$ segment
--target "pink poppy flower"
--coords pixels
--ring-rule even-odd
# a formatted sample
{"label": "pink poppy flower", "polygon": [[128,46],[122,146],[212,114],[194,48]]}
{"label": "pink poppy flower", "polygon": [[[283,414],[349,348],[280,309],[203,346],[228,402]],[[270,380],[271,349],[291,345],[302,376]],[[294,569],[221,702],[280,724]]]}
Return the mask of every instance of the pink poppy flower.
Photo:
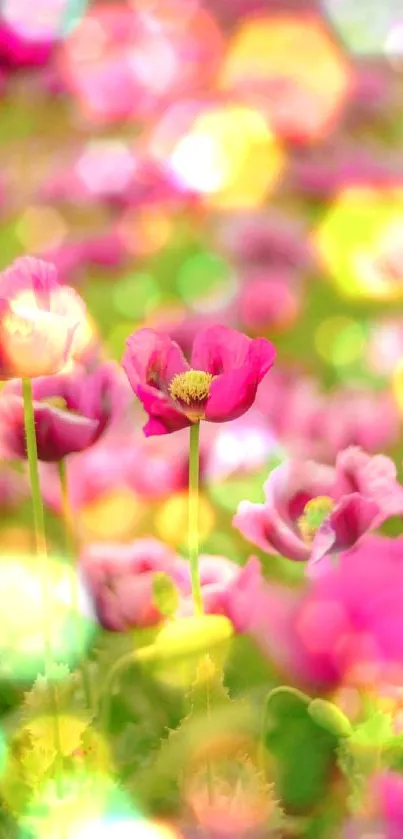
{"label": "pink poppy flower", "polygon": [[351,549],[340,554],[337,568],[332,568],[329,573],[310,582],[302,592],[262,580],[257,568],[228,592],[226,613],[238,630],[249,634],[260,648],[282,671],[286,680],[292,679],[308,690],[331,690],[342,684],[361,684],[364,676],[370,674],[371,681],[390,681],[392,673],[398,684],[402,684],[403,662],[403,613],[401,607],[401,594],[403,583],[403,538],[392,539],[368,534],[361,542]]}
{"label": "pink poppy flower", "polygon": [[[204,612],[211,614],[226,614],[226,601],[227,591],[240,574],[241,570],[237,564],[225,557],[220,556],[200,555],[199,560],[199,568]],[[182,560],[176,564],[171,573],[172,578],[177,585],[181,595],[178,614],[182,616],[194,614],[194,605],[191,592],[191,586],[190,567],[188,561]]]}
{"label": "pink poppy flower", "polygon": [[332,463],[339,452],[350,445],[358,446],[370,453],[375,453],[398,442],[401,432],[401,425],[398,408],[392,394],[387,390],[372,393],[360,387],[341,387],[328,394],[321,391],[316,380],[297,367],[288,369],[277,366],[272,374],[264,379],[257,393],[256,404],[263,414],[270,418],[270,424],[282,444],[292,457],[312,459]]}
{"label": "pink poppy flower", "polygon": [[73,355],[81,350],[86,339],[86,311],[84,302],[71,288],[59,285],[55,266],[33,257],[24,257],[17,260],[6,270],[0,274],[0,379],[8,379],[16,377],[33,378],[59,373]]}
{"label": "pink poppy flower", "polygon": [[218,239],[221,246],[228,255],[239,264],[246,267],[264,268],[289,270],[296,269],[305,271],[313,266],[313,251],[308,242],[307,232],[297,221],[279,213],[250,213],[232,217],[224,222],[218,232]]}
{"label": "pink poppy flower", "polygon": [[[39,460],[46,462],[57,462],[74,452],[79,452],[94,444],[108,427],[127,408],[129,395],[125,380],[121,378],[119,367],[112,362],[106,362],[90,373],[81,368],[65,374],[35,379],[33,383],[33,405],[38,453]],[[7,382],[0,396],[0,446],[4,456],[26,459],[26,443],[24,425],[24,412],[20,380]]]}
{"label": "pink poppy flower", "polygon": [[[128,436],[106,432],[99,441],[89,448],[70,455],[68,463],[68,475],[70,502],[73,508],[77,513],[115,491],[126,491],[130,489],[130,474],[133,469],[133,456],[128,457]],[[42,494],[46,505],[57,513],[61,513],[60,479],[52,463],[41,463],[41,484]]]}
{"label": "pink poppy flower", "polygon": [[401,432],[401,422],[398,408],[392,394],[388,389],[374,393],[362,388],[344,387],[334,391],[330,396],[324,418],[322,434],[333,457],[345,447],[353,445],[361,447],[368,452],[377,452],[398,442]]}
{"label": "pink poppy flower", "polygon": [[[193,615],[194,609],[191,591],[190,567],[188,561],[178,556],[162,542],[151,537],[138,539],[129,544],[109,543],[88,545],[83,551],[80,560],[81,574],[101,625],[111,631],[124,631],[130,628],[156,625],[164,619],[153,601],[153,585],[155,572],[163,572],[170,576],[177,588],[179,596],[178,616]],[[241,569],[233,562],[224,557],[201,555],[199,560],[203,602],[206,613],[215,614],[226,614],[226,593],[241,573]]]}
{"label": "pink poppy flower", "polygon": [[145,436],[165,434],[178,430],[202,419],[212,422],[221,422],[235,419],[245,413],[253,404],[259,383],[274,363],[275,349],[269,341],[259,338],[253,340],[238,332],[222,326],[214,326],[199,333],[194,341],[190,366],[178,345],[162,334],[146,328],[132,335],[128,340],[122,363],[133,390],[149,415],[149,420],[144,428]]}
{"label": "pink poppy flower", "polygon": [[85,548],[80,558],[80,569],[83,580],[94,603],[96,614],[102,626],[110,631],[121,632],[134,627],[142,628],[156,624],[163,618],[153,601],[153,580],[156,572],[169,573],[177,561],[176,554],[162,542],[151,537],[139,539],[129,544],[93,544]]}
{"label": "pink poppy flower", "polygon": [[3,462],[0,472],[0,509],[2,513],[13,510],[18,508],[21,503],[29,497],[29,485],[25,475],[20,474],[9,464]]}
{"label": "pink poppy flower", "polygon": [[331,198],[345,188],[352,185],[383,188],[396,186],[402,166],[401,154],[385,157],[381,148],[376,155],[359,145],[348,144],[340,138],[324,144],[320,150],[316,149],[310,152],[305,150],[303,154],[295,157],[291,163],[287,177],[287,184],[291,192],[301,193],[304,197],[318,201],[324,201]]}
{"label": "pink poppy flower", "polygon": [[289,460],[272,471],[264,487],[265,504],[256,504],[246,501],[241,502],[233,522],[235,527],[250,541],[267,553],[278,553],[293,560],[308,560],[308,573],[312,575],[328,570],[332,563],[330,555],[334,555],[351,547],[369,530],[377,527],[388,518],[403,513],[403,488],[397,483],[395,466],[390,459],[382,455],[372,457],[356,447],[350,447],[338,455],[335,468],[310,461],[305,462]]}
{"label": "pink poppy flower", "polygon": [[249,333],[254,334],[268,330],[281,330],[290,328],[300,313],[302,300],[297,278],[290,272],[281,271],[255,270],[242,275],[242,283],[238,296],[237,305],[240,323]]}
{"label": "pink poppy flower", "polygon": [[369,781],[362,809],[364,811],[351,819],[346,826],[341,839],[368,839],[372,837],[381,839],[401,839],[403,832],[403,778],[401,774],[391,771],[385,771],[375,775]]}

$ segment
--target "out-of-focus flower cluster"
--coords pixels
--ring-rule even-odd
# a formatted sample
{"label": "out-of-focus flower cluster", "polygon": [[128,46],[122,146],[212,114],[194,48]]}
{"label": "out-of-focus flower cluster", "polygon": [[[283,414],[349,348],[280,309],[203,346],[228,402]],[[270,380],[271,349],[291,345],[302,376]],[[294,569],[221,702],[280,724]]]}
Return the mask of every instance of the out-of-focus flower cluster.
{"label": "out-of-focus flower cluster", "polygon": [[[51,555],[65,555],[64,526],[77,560],[81,616],[89,625],[87,647],[98,634],[109,643],[168,628],[194,612],[187,554],[189,427],[201,418],[199,524],[201,589],[205,612],[230,622],[243,651],[229,664],[228,679],[235,694],[274,689],[282,681],[331,699],[353,721],[373,702],[380,714],[388,696],[388,723],[398,735],[403,657],[402,591],[403,231],[403,17],[397,3],[357,4],[324,0],[5,0],[0,5],[0,269],[0,474],[2,631],[0,677],[10,681],[33,676],[40,616],[28,516],[29,495],[22,378],[32,379],[33,414]],[[198,823],[216,839],[259,836],[263,817],[273,824],[274,800],[241,752],[239,779],[221,778],[215,802],[190,778],[184,825]],[[384,766],[379,754],[353,816],[342,804],[339,834],[352,839],[372,833],[398,839],[403,835],[402,760]],[[68,659],[73,633],[63,611],[67,602],[65,573],[53,567],[59,655]],[[147,750],[151,736],[131,731],[125,750]],[[182,835],[149,822],[143,839]],[[159,583],[174,604],[168,616],[155,592]],[[67,512],[59,475],[65,466],[71,507]],[[303,804],[291,801],[288,816],[306,818]],[[335,802],[346,799],[337,776],[330,791]],[[76,748],[79,755],[96,752],[93,742]],[[284,835],[304,835],[296,820]],[[175,692],[176,668],[164,679]],[[27,620],[15,621],[14,599]],[[318,820],[317,835],[327,839],[327,827]],[[225,828],[223,812],[237,813]],[[134,710],[144,723],[148,709]],[[163,718],[163,734],[173,722]]]}

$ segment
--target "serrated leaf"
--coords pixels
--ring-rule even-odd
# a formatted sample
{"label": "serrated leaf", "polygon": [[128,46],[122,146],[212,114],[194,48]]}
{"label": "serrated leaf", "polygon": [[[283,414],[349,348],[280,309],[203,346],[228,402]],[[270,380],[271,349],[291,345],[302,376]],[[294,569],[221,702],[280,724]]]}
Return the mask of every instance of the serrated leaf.
{"label": "serrated leaf", "polygon": [[188,717],[198,714],[203,714],[208,716],[212,709],[224,703],[232,703],[229,694],[224,684],[223,670],[217,667],[210,656],[207,653],[199,662],[196,671],[195,677],[186,695],[186,701],[188,708]]}
{"label": "serrated leaf", "polygon": [[[64,714],[57,717],[57,723],[59,747],[62,755],[66,757],[79,747],[83,733],[90,724],[92,719],[90,715],[86,716],[68,716]],[[26,725],[26,729],[30,732],[34,751],[39,747],[46,748],[55,745],[56,736],[55,731],[55,722],[54,717],[49,715],[32,718]]]}
{"label": "serrated leaf", "polygon": [[351,736],[351,745],[354,745],[372,750],[378,747],[382,748],[394,735],[393,719],[390,714],[378,710],[373,712],[369,718],[355,727]]}
{"label": "serrated leaf", "polygon": [[21,708],[21,716],[23,720],[54,713],[55,706],[60,713],[87,713],[86,702],[80,676],[77,672],[71,673],[65,665],[55,665],[50,674],[50,680],[42,675],[37,677],[31,689],[25,693]]}
{"label": "serrated leaf", "polygon": [[172,579],[166,574],[162,572],[158,572],[154,574],[153,581],[153,603],[162,615],[169,618],[174,616],[177,611],[179,604],[179,592]]}
{"label": "serrated leaf", "polygon": [[280,797],[286,805],[296,811],[304,811],[316,803],[323,795],[326,789],[330,770],[335,762],[338,738],[318,725],[309,715],[310,698],[298,690],[287,688],[277,688],[268,695],[263,735],[266,748],[274,760]]}

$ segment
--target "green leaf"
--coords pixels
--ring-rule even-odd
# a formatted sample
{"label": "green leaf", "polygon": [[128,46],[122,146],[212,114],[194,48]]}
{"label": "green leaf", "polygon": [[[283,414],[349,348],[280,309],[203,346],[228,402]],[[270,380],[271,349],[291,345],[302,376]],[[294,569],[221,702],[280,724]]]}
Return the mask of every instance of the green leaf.
{"label": "green leaf", "polygon": [[162,572],[158,572],[154,574],[153,583],[153,602],[161,614],[167,617],[172,617],[176,614],[179,604],[179,593],[177,588],[170,577],[166,574]]}
{"label": "green leaf", "polygon": [[331,702],[320,698],[318,698],[309,703],[308,712],[314,721],[324,728],[338,737],[347,737],[351,735],[353,731],[350,721],[337,705]]}
{"label": "green leaf", "polygon": [[309,715],[310,698],[296,689],[281,687],[273,690],[267,698],[263,734],[265,746],[274,759],[279,794],[286,807],[298,812],[307,810],[319,801],[326,791],[330,771],[335,762],[338,739],[334,734],[324,729]]}

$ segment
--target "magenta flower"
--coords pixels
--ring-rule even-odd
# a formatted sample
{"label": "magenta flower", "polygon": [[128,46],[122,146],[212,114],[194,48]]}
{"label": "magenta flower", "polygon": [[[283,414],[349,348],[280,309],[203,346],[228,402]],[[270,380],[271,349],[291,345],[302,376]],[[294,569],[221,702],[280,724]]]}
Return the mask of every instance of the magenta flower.
{"label": "magenta flower", "polygon": [[[57,462],[72,453],[82,451],[95,443],[113,420],[121,415],[128,403],[128,389],[125,382],[121,377],[119,367],[112,362],[106,362],[90,373],[80,368],[69,373],[35,379],[33,383],[33,407],[39,460],[47,462]],[[0,444],[3,455],[26,459],[26,444],[24,426],[24,411],[20,382],[16,380],[6,384],[0,397]]]}
{"label": "magenta flower", "polygon": [[[239,577],[241,570],[234,562],[225,557],[220,556],[200,555],[199,560],[200,583],[201,587],[204,611],[209,614],[226,614],[226,603],[227,593],[234,582]],[[181,559],[172,570],[171,575],[181,594],[178,614],[182,616],[194,614],[194,602],[192,596],[191,586],[190,567],[187,561]]]}
{"label": "magenta flower", "polygon": [[398,680],[397,684],[402,684],[403,664],[403,612],[401,606],[401,594],[403,583],[403,538],[392,539],[368,534],[359,544],[339,556],[338,567],[311,582],[302,592],[262,580],[257,568],[233,587],[228,596],[226,614],[237,628],[254,639],[257,645],[282,672],[285,680],[293,679],[311,692],[317,689],[331,690],[344,683],[359,684],[371,673],[371,682]]}
{"label": "magenta flower", "polygon": [[401,839],[403,832],[403,778],[400,773],[392,771],[383,771],[372,776],[367,785],[362,806],[358,814],[351,818],[347,824],[342,839],[375,839]]}
{"label": "magenta flower", "polygon": [[[179,596],[178,616],[193,615],[194,607],[191,590],[190,566],[188,562],[174,553],[167,545],[155,538],[142,538],[125,545],[117,543],[91,544],[84,549],[80,561],[81,573],[101,625],[108,630],[121,632],[132,628],[156,625],[163,620],[163,616],[153,602],[153,586],[155,574],[160,571],[170,576],[177,588]],[[224,557],[204,555],[200,556],[200,576],[205,613],[226,614],[227,593],[243,572],[236,564]]]}
{"label": "magenta flower", "polygon": [[296,269],[305,272],[313,267],[314,259],[312,248],[306,243],[309,239],[307,232],[296,222],[288,216],[277,213],[266,214],[255,212],[232,217],[224,223],[219,233],[219,239],[221,246],[236,263],[245,268],[257,268],[287,271]]}
{"label": "magenta flower", "polygon": [[34,378],[59,373],[70,359],[83,348],[86,329],[86,312],[84,303],[72,288],[59,285],[55,266],[33,257],[24,257],[15,261],[10,268],[0,274],[0,379],[8,379],[16,377]]}
{"label": "magenta flower", "polygon": [[[379,455],[371,457],[357,447],[351,447],[338,455],[335,468],[311,461],[303,462],[296,460],[287,461],[271,472],[264,488],[266,503],[257,505],[247,501],[241,502],[233,523],[247,539],[267,553],[278,553],[293,560],[308,560],[308,574],[321,573],[331,565],[330,556],[350,548],[369,530],[377,527],[388,518],[403,513],[403,488],[397,483],[395,466],[389,458]],[[324,557],[329,557],[325,564]]]}
{"label": "magenta flower", "polygon": [[235,419],[245,413],[253,404],[259,383],[274,363],[275,349],[269,341],[259,338],[253,340],[234,330],[221,326],[214,326],[197,334],[193,347],[190,366],[179,347],[167,337],[151,329],[142,329],[129,338],[122,363],[134,392],[149,415],[149,420],[144,428],[145,436],[165,434],[178,430],[202,419],[212,422],[221,422]]}
{"label": "magenta flower", "polygon": [[296,276],[291,271],[283,269],[279,271],[256,269],[243,274],[241,287],[239,291],[237,305],[240,323],[250,333],[254,334],[267,330],[280,330],[289,328],[296,320],[301,310],[301,293]]}
{"label": "magenta flower", "polygon": [[141,538],[129,544],[93,544],[85,548],[80,558],[80,566],[83,580],[94,603],[96,614],[102,626],[110,631],[121,632],[134,627],[142,628],[156,624],[163,618],[153,601],[153,580],[156,572],[170,573],[178,560],[175,553],[163,543],[153,538]]}

